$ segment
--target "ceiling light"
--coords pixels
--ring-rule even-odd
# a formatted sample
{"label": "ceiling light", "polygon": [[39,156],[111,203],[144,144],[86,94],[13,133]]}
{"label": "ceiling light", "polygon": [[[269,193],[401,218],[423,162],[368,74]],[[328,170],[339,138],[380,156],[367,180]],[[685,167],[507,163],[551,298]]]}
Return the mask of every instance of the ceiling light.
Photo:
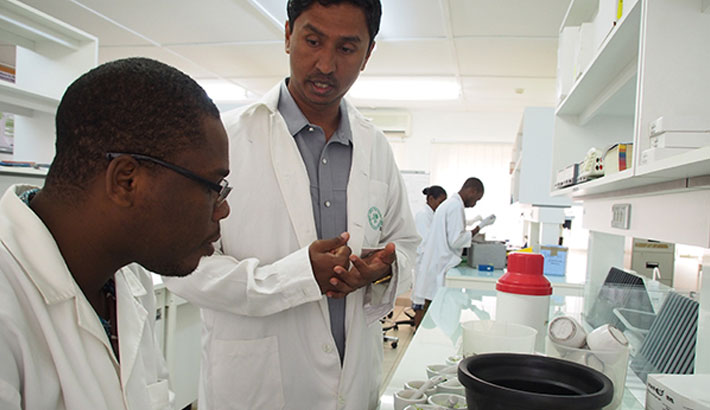
{"label": "ceiling light", "polygon": [[215,102],[226,102],[243,101],[248,99],[247,90],[229,81],[216,79],[210,79],[206,80],[201,80],[197,82],[204,88],[210,98]]}
{"label": "ceiling light", "polygon": [[454,100],[458,99],[461,92],[458,82],[453,78],[404,78],[400,77],[388,78],[361,77],[351,88],[348,95],[354,99],[371,100],[421,101],[442,100]]}

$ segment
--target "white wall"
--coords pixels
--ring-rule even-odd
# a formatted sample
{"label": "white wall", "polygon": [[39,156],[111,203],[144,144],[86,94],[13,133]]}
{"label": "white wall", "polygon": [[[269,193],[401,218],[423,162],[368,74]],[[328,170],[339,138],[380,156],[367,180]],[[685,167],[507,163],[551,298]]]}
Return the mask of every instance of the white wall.
{"label": "white wall", "polygon": [[522,116],[522,110],[518,112],[475,112],[453,111],[433,111],[432,110],[411,110],[412,116],[412,132],[410,136],[400,139],[390,139],[391,144],[400,169],[405,170],[416,170],[430,172],[430,160],[431,144],[433,140],[442,141],[508,142],[513,144]]}

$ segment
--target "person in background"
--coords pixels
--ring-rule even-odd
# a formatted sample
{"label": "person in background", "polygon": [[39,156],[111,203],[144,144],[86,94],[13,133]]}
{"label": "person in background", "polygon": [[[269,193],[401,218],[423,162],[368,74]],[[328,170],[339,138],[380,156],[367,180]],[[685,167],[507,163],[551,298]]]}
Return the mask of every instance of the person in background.
{"label": "person in background", "polygon": [[228,139],[216,107],[198,83],[173,67],[146,58],[130,58],[104,64],[79,77],[65,91],[56,114],[56,154],[42,189],[21,184],[9,187],[0,201],[0,409],[172,409],[166,366],[154,335],[155,307],[152,279],[145,268],[168,277],[190,275],[202,257],[211,254],[220,230],[219,221],[230,213],[225,199],[231,190],[224,178],[229,171]]}
{"label": "person in background", "polygon": [[[379,28],[381,9],[380,0],[291,0],[287,5],[288,17],[285,27],[285,48],[290,60],[290,75],[254,104],[223,116],[230,139],[230,158],[238,176],[229,180],[241,194],[230,198],[230,206],[241,210],[223,221],[222,255],[204,259],[194,276],[167,283],[172,291],[201,307],[204,327],[199,406],[211,409],[373,409],[378,408],[383,356],[381,318],[392,310],[396,295],[409,289],[418,239],[404,185],[385,136],[343,98],[369,60]],[[337,266],[323,279],[313,274],[307,265],[272,269],[267,265],[296,253],[317,238],[328,238],[347,230],[352,266]],[[232,266],[248,256],[257,256],[266,266],[248,275],[235,273]]]}
{"label": "person in background", "polygon": [[[420,266],[423,249],[422,245],[429,231],[434,214],[437,208],[443,201],[447,199],[447,193],[441,186],[433,185],[424,189],[423,193],[426,197],[426,206],[414,216],[418,234],[422,237],[422,242],[417,249],[417,255],[415,271],[415,283],[420,280],[421,272]],[[414,311],[414,329],[418,327],[431,301],[422,299],[413,299],[412,308]]]}
{"label": "person in background", "polygon": [[[439,288],[443,287],[446,272],[460,263],[463,249],[470,246],[472,238],[483,228],[495,222],[495,215],[491,215],[485,218],[470,232],[466,230],[466,225],[464,208],[472,208],[483,197],[484,191],[483,183],[477,178],[473,177],[467,179],[458,193],[445,200],[435,211],[429,232],[421,245],[422,253],[421,262],[418,266],[421,273],[417,278],[412,293],[413,300],[424,300],[427,307],[427,301],[432,301]],[[423,309],[422,317],[427,309]]]}

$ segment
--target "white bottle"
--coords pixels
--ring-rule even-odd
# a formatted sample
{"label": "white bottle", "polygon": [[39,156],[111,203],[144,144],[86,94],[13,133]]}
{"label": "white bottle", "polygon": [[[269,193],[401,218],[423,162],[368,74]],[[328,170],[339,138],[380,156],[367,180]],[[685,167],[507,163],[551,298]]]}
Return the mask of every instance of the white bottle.
{"label": "white bottle", "polygon": [[540,353],[545,351],[545,338],[549,316],[549,306],[552,289],[550,282],[543,274],[544,258],[542,254],[528,253],[510,253],[508,257],[508,265],[507,272],[497,281],[496,320],[500,321],[525,325],[537,330],[535,350]]}

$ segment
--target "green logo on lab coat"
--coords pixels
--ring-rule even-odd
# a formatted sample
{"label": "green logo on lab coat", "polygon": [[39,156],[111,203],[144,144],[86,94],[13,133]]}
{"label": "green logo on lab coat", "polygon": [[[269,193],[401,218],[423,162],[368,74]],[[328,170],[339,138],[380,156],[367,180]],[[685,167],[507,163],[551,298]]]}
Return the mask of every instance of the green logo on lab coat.
{"label": "green logo on lab coat", "polygon": [[382,215],[380,211],[377,207],[374,206],[369,209],[368,213],[368,217],[369,223],[372,229],[377,230],[381,228],[382,224]]}

